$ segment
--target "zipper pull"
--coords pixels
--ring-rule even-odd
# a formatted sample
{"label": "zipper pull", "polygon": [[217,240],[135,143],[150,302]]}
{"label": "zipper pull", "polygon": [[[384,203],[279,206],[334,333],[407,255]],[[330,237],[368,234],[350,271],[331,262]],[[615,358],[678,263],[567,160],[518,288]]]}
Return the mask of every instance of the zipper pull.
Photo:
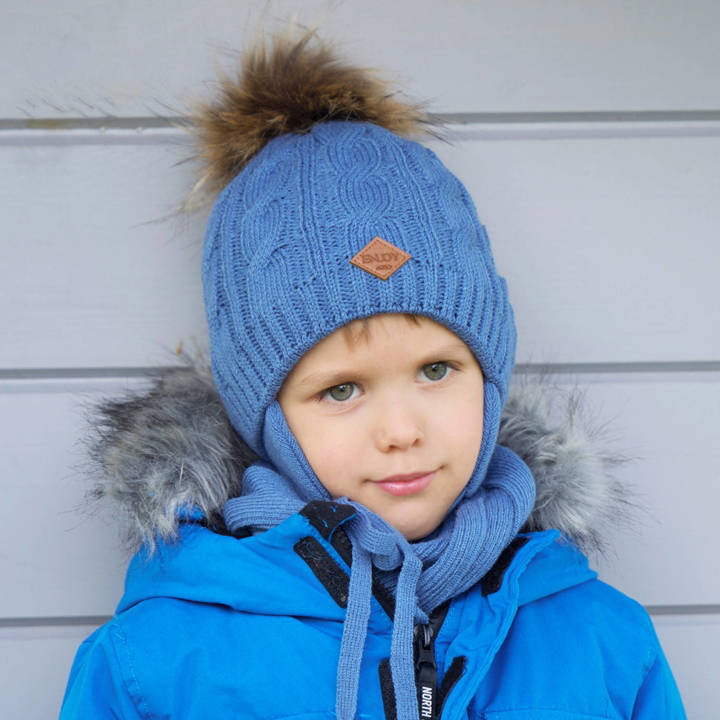
{"label": "zipper pull", "polygon": [[415,665],[416,685],[418,700],[419,717],[423,720],[436,720],[437,695],[437,668],[434,655],[434,640],[431,625],[418,625],[415,629]]}

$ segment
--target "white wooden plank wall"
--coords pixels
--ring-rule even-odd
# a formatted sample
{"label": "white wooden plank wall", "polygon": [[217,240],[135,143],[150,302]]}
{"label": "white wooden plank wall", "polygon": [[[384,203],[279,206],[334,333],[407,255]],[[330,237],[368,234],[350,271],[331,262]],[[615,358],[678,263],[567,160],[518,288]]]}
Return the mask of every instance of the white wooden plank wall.
{"label": "white wooden plank wall", "polygon": [[[302,2],[301,22],[323,21],[323,36],[337,38],[351,58],[383,68],[406,91],[449,119],[451,144],[430,144],[468,186],[493,243],[497,264],[509,282],[520,333],[518,373],[529,374],[551,363],[563,388],[579,381],[600,418],[609,420],[619,448],[638,458],[620,472],[646,507],[635,526],[611,537],[612,554],[593,560],[604,578],[648,606],[685,699],[689,718],[711,720],[720,708],[720,582],[714,526],[720,495],[720,241],[720,74],[720,5],[710,0],[627,3],[623,0],[470,2],[317,0]],[[34,720],[56,717],[73,654],[81,640],[110,614],[120,596],[125,564],[112,517],[81,511],[88,480],[82,466],[85,405],[144,383],[151,368],[174,364],[177,343],[207,342],[199,275],[204,216],[167,219],[193,182],[192,165],[175,165],[189,153],[185,136],[170,123],[215,75],[215,59],[228,66],[225,49],[244,45],[257,23],[264,3],[222,1],[29,3],[7,0],[0,11],[0,62],[6,70],[0,92],[0,314],[4,328],[0,356],[0,444],[2,448],[0,526],[0,718]],[[277,0],[265,11],[268,27],[289,17],[301,4]]]}

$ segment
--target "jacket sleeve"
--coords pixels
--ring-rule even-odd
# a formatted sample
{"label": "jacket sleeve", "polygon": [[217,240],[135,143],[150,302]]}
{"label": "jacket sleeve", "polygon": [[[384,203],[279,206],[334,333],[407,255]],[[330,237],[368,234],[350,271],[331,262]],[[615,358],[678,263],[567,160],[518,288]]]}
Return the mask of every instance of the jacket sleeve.
{"label": "jacket sleeve", "polygon": [[128,680],[132,681],[132,668],[125,665],[121,659],[124,638],[119,628],[113,626],[112,621],[97,630],[81,644],[76,654],[71,670],[60,713],[60,720],[87,720],[87,718],[112,718],[116,720],[139,720],[148,716],[144,713],[140,713],[136,705],[139,696],[128,688]]}
{"label": "jacket sleeve", "polygon": [[646,675],[642,685],[637,695],[631,720],[687,720],[680,694],[671,671],[661,647],[658,643],[656,656]]}

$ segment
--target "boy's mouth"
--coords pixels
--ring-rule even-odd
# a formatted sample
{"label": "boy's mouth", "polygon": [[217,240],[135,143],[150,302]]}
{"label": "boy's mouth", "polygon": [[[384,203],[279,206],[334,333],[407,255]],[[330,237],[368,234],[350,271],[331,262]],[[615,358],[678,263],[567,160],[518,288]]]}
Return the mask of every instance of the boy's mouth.
{"label": "boy's mouth", "polygon": [[426,471],[404,475],[395,475],[376,482],[379,487],[390,494],[398,496],[414,494],[424,490],[431,482],[437,471]]}

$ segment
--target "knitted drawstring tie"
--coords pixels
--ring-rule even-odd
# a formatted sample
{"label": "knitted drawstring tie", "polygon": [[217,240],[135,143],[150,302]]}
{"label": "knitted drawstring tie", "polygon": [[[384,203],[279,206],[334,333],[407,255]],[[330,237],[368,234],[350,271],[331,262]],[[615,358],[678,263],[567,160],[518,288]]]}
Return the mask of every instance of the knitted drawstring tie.
{"label": "knitted drawstring tie", "polygon": [[[415,589],[422,570],[422,561],[413,551],[411,545],[378,516],[360,505],[351,502],[358,514],[350,519],[351,535],[354,539],[348,601],[337,671],[336,715],[341,720],[354,720],[357,702],[360,670],[369,619],[373,564],[381,569],[393,570],[400,566],[395,595],[395,607],[390,659],[398,718],[417,718],[417,705],[414,682],[412,633],[415,622],[428,623],[427,615],[417,606]],[[350,502],[343,498],[340,502]]]}

